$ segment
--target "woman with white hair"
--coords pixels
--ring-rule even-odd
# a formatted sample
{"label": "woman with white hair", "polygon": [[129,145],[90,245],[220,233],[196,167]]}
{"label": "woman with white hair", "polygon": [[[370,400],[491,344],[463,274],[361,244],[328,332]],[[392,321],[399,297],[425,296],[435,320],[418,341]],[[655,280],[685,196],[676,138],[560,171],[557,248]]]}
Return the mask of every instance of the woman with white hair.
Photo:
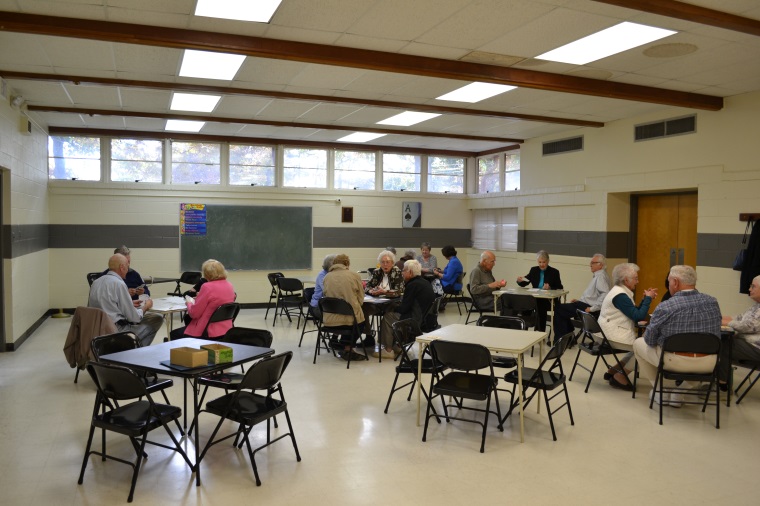
{"label": "woman with white hair", "polygon": [[404,283],[401,269],[395,266],[395,256],[390,250],[383,250],[378,257],[378,261],[380,268],[374,270],[371,279],[367,282],[366,289],[367,293],[374,296],[385,295],[398,295],[403,291]]}
{"label": "woman with white hair", "polygon": [[639,281],[638,275],[639,267],[632,263],[617,264],[613,270],[612,275],[614,285],[603,301],[598,321],[606,337],[616,349],[629,350],[615,367],[608,370],[604,377],[609,380],[611,386],[628,390],[632,390],[632,385],[628,377],[630,370],[625,367],[628,362],[633,356],[633,343],[638,336],[636,322],[646,320],[652,299],[657,296],[657,288],[649,288],[644,291],[644,297],[638,306],[635,305],[633,292]]}
{"label": "woman with white hair", "polygon": [[[544,249],[537,252],[537,265],[531,268],[527,276],[518,276],[517,281],[518,285],[524,287],[529,284],[534,288],[546,290],[562,289],[563,285],[561,281],[559,270],[549,266],[549,255]],[[545,328],[547,317],[547,313],[551,305],[548,299],[540,298],[536,300],[537,306],[537,317],[536,330],[543,331]]]}

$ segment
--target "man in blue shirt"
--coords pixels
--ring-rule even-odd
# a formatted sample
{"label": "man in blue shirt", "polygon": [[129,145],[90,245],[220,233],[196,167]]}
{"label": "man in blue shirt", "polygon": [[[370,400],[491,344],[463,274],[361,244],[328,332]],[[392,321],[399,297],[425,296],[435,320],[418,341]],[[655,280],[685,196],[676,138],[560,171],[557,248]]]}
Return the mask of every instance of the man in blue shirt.
{"label": "man in blue shirt", "polygon": [[[654,386],[661,353],[661,347],[667,337],[681,333],[709,333],[720,337],[721,313],[717,300],[713,297],[699,292],[695,289],[697,278],[693,267],[682,265],[676,265],[671,268],[668,278],[668,285],[671,298],[659,304],[652,315],[650,322],[643,337],[635,340],[633,347],[639,366],[641,375],[649,379]],[[667,354],[664,359],[669,369],[675,371],[709,372],[713,370],[715,363],[715,356],[688,356],[676,354]],[[674,407],[680,407],[683,400],[682,394],[671,394],[669,398],[655,400],[659,403],[666,403]],[[685,383],[681,386],[688,389],[691,385]]]}

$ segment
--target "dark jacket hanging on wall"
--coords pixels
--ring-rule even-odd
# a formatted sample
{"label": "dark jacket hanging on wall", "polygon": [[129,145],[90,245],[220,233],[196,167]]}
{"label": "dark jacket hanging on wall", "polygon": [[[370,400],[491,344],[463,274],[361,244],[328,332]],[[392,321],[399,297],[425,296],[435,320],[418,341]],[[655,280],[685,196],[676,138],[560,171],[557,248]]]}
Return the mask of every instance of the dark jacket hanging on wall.
{"label": "dark jacket hanging on wall", "polygon": [[740,283],[740,293],[748,294],[750,285],[753,279],[760,274],[760,226],[753,226],[749,240],[746,253],[744,266],[741,272]]}

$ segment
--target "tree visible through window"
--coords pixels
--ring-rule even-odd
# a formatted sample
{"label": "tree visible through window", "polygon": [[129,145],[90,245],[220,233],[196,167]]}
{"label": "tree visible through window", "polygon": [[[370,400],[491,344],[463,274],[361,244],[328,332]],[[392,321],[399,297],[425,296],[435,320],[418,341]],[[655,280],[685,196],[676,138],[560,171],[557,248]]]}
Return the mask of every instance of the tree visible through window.
{"label": "tree visible through window", "polygon": [[48,141],[48,155],[49,179],[72,179],[94,181],[100,181],[100,161],[101,157],[100,148],[100,138],[96,137],[56,136],[49,136]]}
{"label": "tree visible through window", "polygon": [[464,168],[465,162],[464,158],[446,157],[430,156],[428,159],[428,170],[427,191],[442,193],[446,192],[453,193],[464,193]]}
{"label": "tree visible through window", "polygon": [[368,151],[351,151],[335,150],[335,157],[334,180],[334,188],[339,189],[351,189],[374,190],[376,177],[375,172],[375,153]]}
{"label": "tree visible through window", "polygon": [[327,151],[323,149],[289,148],[285,148],[284,153],[284,165],[283,170],[284,186],[295,187],[320,188],[326,188],[327,184]]}
{"label": "tree visible through window", "polygon": [[500,191],[500,178],[499,155],[493,155],[493,156],[478,158],[478,193],[491,193]]}
{"label": "tree visible through window", "polygon": [[275,186],[275,148],[271,146],[239,145],[229,145],[229,184],[236,185]]}
{"label": "tree visible through window", "polygon": [[519,190],[521,186],[520,179],[520,152],[515,153],[508,153],[505,157],[505,191],[515,190]]}
{"label": "tree visible through window", "polygon": [[220,184],[221,165],[220,156],[220,144],[214,143],[188,142],[181,142],[173,141],[172,146],[172,182],[176,184]]}
{"label": "tree visible through window", "polygon": [[393,154],[383,154],[383,190],[393,190],[420,191],[421,160],[419,156],[415,155]]}
{"label": "tree visible through window", "polygon": [[158,140],[122,139],[111,139],[111,181],[120,181],[162,182],[162,152],[163,142]]}

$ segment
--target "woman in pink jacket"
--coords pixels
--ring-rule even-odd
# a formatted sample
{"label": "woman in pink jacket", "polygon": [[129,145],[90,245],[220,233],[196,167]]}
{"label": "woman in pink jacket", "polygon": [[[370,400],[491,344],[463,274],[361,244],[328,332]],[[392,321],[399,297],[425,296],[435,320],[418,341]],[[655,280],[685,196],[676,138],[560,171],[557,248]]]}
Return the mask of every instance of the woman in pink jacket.
{"label": "woman in pink jacket", "polygon": [[187,302],[188,314],[192,320],[186,327],[176,329],[171,332],[171,340],[179,339],[183,337],[218,338],[225,335],[232,325],[230,320],[212,323],[208,327],[207,335],[203,335],[210,318],[216,309],[223,304],[234,302],[236,297],[233,286],[227,280],[227,273],[220,261],[210,259],[202,264],[202,276],[207,280],[201,287],[193,303]]}

